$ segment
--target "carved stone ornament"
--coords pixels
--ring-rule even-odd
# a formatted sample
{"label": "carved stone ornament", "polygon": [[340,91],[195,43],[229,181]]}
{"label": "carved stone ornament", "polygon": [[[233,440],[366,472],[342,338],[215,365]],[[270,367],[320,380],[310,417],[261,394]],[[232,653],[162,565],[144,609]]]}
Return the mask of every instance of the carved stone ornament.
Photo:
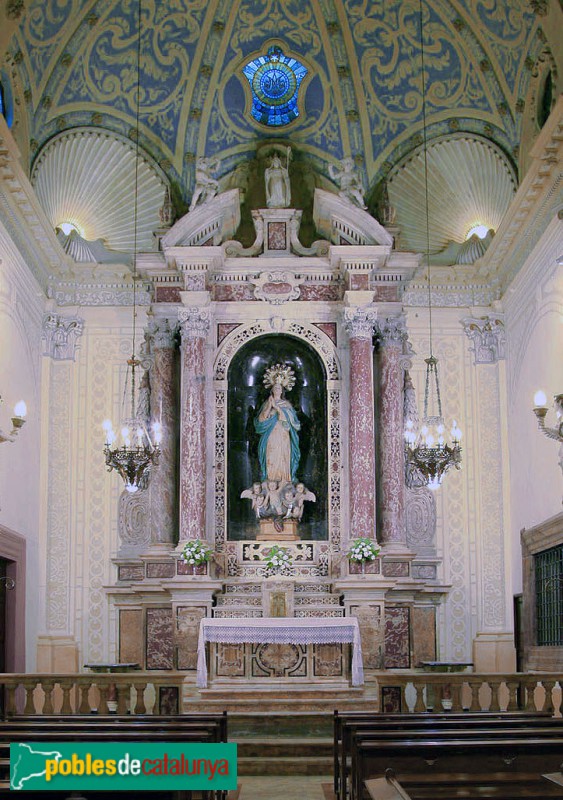
{"label": "carved stone ornament", "polygon": [[151,342],[153,348],[173,348],[175,345],[177,328],[175,320],[172,325],[168,319],[152,319],[147,326],[147,334]]}
{"label": "carved stone ornament", "polygon": [[381,319],[376,322],[375,327],[375,333],[381,345],[385,345],[402,344],[407,337],[406,320],[404,314]]}
{"label": "carved stone ornament", "polygon": [[465,318],[461,320],[465,333],[472,342],[470,349],[474,354],[474,364],[493,364],[505,357],[506,334],[503,317],[496,315],[488,315],[480,318]]}
{"label": "carved stone ornament", "polygon": [[83,334],[84,320],[76,316],[67,317],[54,313],[48,313],[44,315],[42,333],[43,355],[48,356],[56,360],[75,360],[76,351],[79,346],[77,340]]}
{"label": "carved stone ornament", "polygon": [[150,543],[149,506],[149,495],[146,489],[132,494],[126,491],[121,492],[118,507],[118,532],[122,548],[145,546]]}
{"label": "carved stone ornament", "polygon": [[539,16],[546,16],[548,12],[549,4],[548,0],[529,0],[529,5],[532,11]]}
{"label": "carved stone ornament", "polygon": [[363,309],[355,308],[344,308],[344,326],[350,338],[367,339],[371,339],[374,334],[374,329],[377,319],[377,313],[375,309]]}
{"label": "carved stone ornament", "polygon": [[254,292],[255,298],[275,305],[279,305],[292,300],[298,300],[300,293],[299,282],[294,273],[290,271],[267,271],[260,273],[258,278],[253,281],[255,287]]}
{"label": "carved stone ornament", "polygon": [[210,308],[188,307],[186,308],[180,308],[178,312],[178,320],[180,327],[182,340],[189,338],[206,338],[210,327]]}
{"label": "carved stone ornament", "polygon": [[436,528],[436,503],[435,494],[425,486],[406,490],[405,519],[407,544],[414,552],[418,552],[423,548],[432,548],[435,542]]}

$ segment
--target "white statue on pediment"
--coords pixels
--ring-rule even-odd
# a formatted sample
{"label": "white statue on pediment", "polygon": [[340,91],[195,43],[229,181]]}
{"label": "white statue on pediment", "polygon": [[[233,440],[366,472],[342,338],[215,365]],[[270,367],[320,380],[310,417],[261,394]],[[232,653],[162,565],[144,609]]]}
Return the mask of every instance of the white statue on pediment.
{"label": "white statue on pediment", "polygon": [[352,158],[348,157],[342,160],[339,167],[329,164],[328,168],[331,179],[338,183],[340,189],[339,196],[349,200],[354,204],[363,209],[367,208],[364,201],[364,196],[365,192],[362,180]]}
{"label": "white statue on pediment", "polygon": [[275,152],[270,161],[269,165],[265,171],[265,175],[266,203],[268,208],[289,208],[291,200],[291,194],[289,174],[289,164],[291,157],[291,147],[286,147],[286,164],[284,165],[279,154]]}
{"label": "white statue on pediment", "polygon": [[219,184],[217,180],[212,177],[211,173],[219,168],[220,162],[219,158],[213,158],[199,157],[196,162],[196,183],[193,196],[188,211],[192,211],[198,203],[202,204],[213,198],[218,193]]}

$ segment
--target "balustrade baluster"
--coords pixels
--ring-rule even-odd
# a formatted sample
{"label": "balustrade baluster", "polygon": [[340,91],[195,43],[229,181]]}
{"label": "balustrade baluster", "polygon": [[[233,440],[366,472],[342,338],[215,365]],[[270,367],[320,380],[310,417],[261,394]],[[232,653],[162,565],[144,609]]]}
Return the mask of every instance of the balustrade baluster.
{"label": "balustrade baluster", "polygon": [[79,711],[80,714],[86,714],[90,713],[89,692],[91,685],[91,680],[86,678],[87,682],[80,682],[79,687],[80,696]]}
{"label": "balustrade baluster", "polygon": [[451,684],[452,710],[454,712],[459,712],[463,710],[461,698],[462,688],[462,684],[456,682]]}
{"label": "balustrade baluster", "polygon": [[98,683],[97,685],[100,697],[98,713],[103,714],[109,714],[108,699],[110,688],[108,684],[104,683]]}
{"label": "balustrade baluster", "polygon": [[70,680],[61,680],[60,685],[63,693],[62,702],[60,713],[64,715],[68,715],[72,714],[72,708],[70,698],[70,693],[74,683]]}
{"label": "balustrade baluster", "polygon": [[520,683],[516,681],[507,681],[506,684],[508,689],[509,695],[509,700],[507,708],[507,711],[518,711],[518,705],[517,694]]}
{"label": "balustrade baluster", "polygon": [[541,710],[545,712],[554,713],[554,707],[553,700],[552,691],[556,684],[555,681],[544,680],[540,679],[540,683],[543,687],[545,691],[545,696],[543,706]]}
{"label": "balustrade baluster", "polygon": [[525,710],[531,712],[536,712],[535,695],[535,691],[537,684],[537,678],[532,680],[525,680],[526,698],[526,703]]}
{"label": "balustrade baluster", "polygon": [[[400,687],[401,699],[401,704],[400,709],[404,712],[408,712],[408,706],[407,702],[406,693],[407,684],[405,683]],[[181,688],[180,690],[180,697],[182,694]]]}
{"label": "balustrade baluster", "polygon": [[51,715],[54,713],[53,702],[53,698],[52,694],[54,689],[55,681],[47,680],[43,680],[42,684],[45,695],[45,697],[42,714],[45,715]]}
{"label": "balustrade baluster", "polygon": [[12,684],[4,684],[5,700],[5,717],[10,716],[16,714],[16,708],[15,695],[16,685]]}
{"label": "balustrade baluster", "polygon": [[37,685],[37,680],[32,681],[23,681],[22,683],[25,694],[25,704],[23,712],[26,715],[35,715],[34,692]]}
{"label": "balustrade baluster", "polygon": [[471,699],[470,712],[481,712],[481,706],[479,696],[479,692],[482,684],[481,681],[475,681],[469,680],[468,683],[470,689],[471,695]]}
{"label": "balustrade baluster", "polygon": [[120,683],[116,685],[117,693],[117,714],[124,715],[128,713],[130,705],[131,689],[131,683]]}
{"label": "balustrade baluster", "polygon": [[489,711],[494,712],[500,712],[499,694],[499,690],[501,682],[499,681],[488,679],[487,682],[491,690],[491,699],[490,704]]}
{"label": "balustrade baluster", "polygon": [[426,685],[425,683],[416,683],[412,682],[416,693],[416,700],[414,710],[414,712],[422,712],[426,711],[426,704],[424,698],[424,689]]}
{"label": "balustrade baluster", "polygon": [[144,697],[144,693],[147,683],[134,682],[133,686],[134,686],[136,693],[136,703],[133,712],[135,714],[146,714],[146,707]]}

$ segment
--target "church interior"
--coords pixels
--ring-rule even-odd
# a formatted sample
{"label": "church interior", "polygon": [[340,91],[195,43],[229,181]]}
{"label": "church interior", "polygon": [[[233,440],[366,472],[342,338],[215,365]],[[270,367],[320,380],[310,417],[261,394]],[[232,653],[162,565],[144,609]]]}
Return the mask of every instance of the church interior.
{"label": "church interior", "polygon": [[[239,744],[238,786],[231,800],[503,797],[561,797],[563,750],[563,278],[563,6],[560,0],[81,0],[1,0],[0,44],[0,677],[3,719],[93,717],[176,718],[227,713],[230,740]],[[440,772],[427,750],[416,769],[384,736],[388,763],[356,737],[351,762],[333,757],[333,727],[347,743],[346,713],[378,720],[448,713],[503,721],[529,714],[528,746],[512,732],[514,771],[529,757],[528,778],[500,777],[494,731],[465,731],[495,778],[469,780],[465,754]],[[456,770],[465,775],[465,789],[439,780]]]}

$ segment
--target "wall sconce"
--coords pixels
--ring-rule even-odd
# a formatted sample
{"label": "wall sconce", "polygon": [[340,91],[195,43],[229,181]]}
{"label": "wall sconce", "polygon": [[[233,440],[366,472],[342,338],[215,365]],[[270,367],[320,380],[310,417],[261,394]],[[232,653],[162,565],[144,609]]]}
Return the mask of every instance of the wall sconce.
{"label": "wall sconce", "polygon": [[[549,438],[558,442],[563,445],[563,394],[559,394],[554,397],[554,404],[556,412],[557,422],[557,427],[549,427],[545,425],[545,419],[548,412],[547,401],[545,393],[539,389],[534,396],[534,406],[533,410],[538,422],[539,429]],[[563,472],[563,447],[560,447],[560,465]]]}
{"label": "wall sconce", "polygon": [[[11,419],[12,429],[9,434],[4,432],[0,429],[0,443],[7,442],[13,442],[19,431],[26,422],[25,418],[27,413],[26,403],[22,400],[14,406],[14,415]],[[2,402],[2,398],[0,396],[0,403]]]}

